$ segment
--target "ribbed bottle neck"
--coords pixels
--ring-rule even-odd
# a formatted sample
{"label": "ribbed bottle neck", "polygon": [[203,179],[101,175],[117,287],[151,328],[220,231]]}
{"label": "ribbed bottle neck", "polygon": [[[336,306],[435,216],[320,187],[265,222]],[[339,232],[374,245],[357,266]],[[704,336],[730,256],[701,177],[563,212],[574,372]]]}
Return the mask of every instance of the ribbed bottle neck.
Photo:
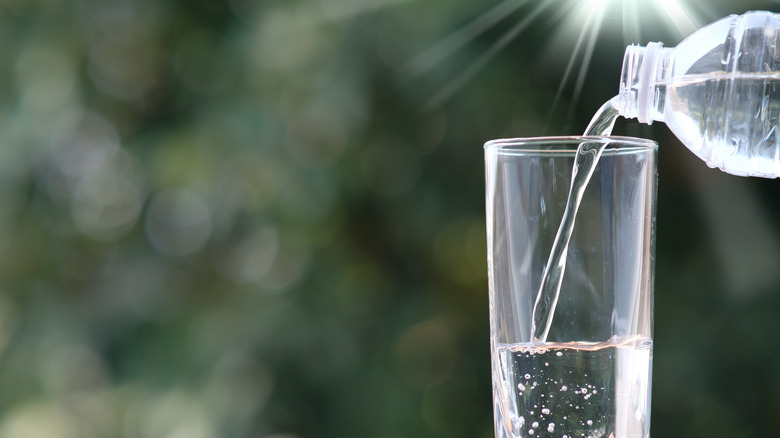
{"label": "ribbed bottle neck", "polygon": [[670,78],[673,48],[664,48],[661,43],[650,43],[646,46],[631,45],[626,48],[624,57],[621,76],[619,97],[617,100],[619,113],[625,118],[637,118],[639,122],[649,124],[655,121],[663,121],[663,113],[665,93],[664,80]]}

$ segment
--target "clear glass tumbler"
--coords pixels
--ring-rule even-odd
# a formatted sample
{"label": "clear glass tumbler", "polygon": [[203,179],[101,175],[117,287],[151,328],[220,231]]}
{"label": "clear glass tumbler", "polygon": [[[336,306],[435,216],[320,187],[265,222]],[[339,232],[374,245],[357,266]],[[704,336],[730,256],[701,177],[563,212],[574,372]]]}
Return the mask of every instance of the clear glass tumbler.
{"label": "clear glass tumbler", "polygon": [[[488,254],[490,293],[490,325],[495,424],[496,438],[536,437],[579,438],[602,437],[649,437],[652,352],[652,325],[657,143],[647,140],[623,137],[549,137],[489,141],[485,144]],[[582,142],[607,144],[583,195],[568,248],[562,284],[547,338],[539,340],[531,334],[534,306],[549,255],[567,202],[576,150]]]}

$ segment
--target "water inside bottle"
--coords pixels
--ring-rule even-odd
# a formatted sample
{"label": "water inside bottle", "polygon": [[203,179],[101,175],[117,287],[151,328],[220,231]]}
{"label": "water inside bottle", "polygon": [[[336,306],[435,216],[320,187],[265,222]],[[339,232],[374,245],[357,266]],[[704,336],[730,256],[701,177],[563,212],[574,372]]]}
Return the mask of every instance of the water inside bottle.
{"label": "water inside bottle", "polygon": [[780,119],[780,71],[754,73],[746,72],[731,73],[717,72],[702,74],[689,74],[656,84],[665,95],[667,110],[664,114],[664,122],[685,145],[711,167],[717,167],[733,175],[775,178],[780,175],[780,131],[777,124]]}
{"label": "water inside bottle", "polygon": [[[583,141],[578,147],[576,152],[567,204],[548,259],[534,305],[531,332],[534,339],[541,342],[546,342],[552,322],[559,295],[566,264],[568,245],[574,229],[576,214],[586,187],[597,165],[601,155],[608,143],[603,141],[593,142]],[[606,136],[610,135],[619,114],[615,104],[617,96],[603,105],[594,116],[585,131],[584,136]]]}

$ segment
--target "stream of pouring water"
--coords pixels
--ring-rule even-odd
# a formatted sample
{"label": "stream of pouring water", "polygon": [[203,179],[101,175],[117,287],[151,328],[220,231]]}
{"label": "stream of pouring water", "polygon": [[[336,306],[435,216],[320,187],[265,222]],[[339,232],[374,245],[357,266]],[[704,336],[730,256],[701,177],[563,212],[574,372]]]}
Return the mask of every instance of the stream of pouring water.
{"label": "stream of pouring water", "polygon": [[[545,342],[549,333],[559,296],[563,277],[565,271],[568,245],[572,235],[576,216],[584,191],[598,163],[600,156],[608,143],[603,141],[595,142],[582,141],[578,146],[573,167],[570,189],[565,210],[548,259],[534,305],[531,332],[534,340]],[[605,103],[595,114],[584,133],[585,136],[606,136],[610,135],[619,114],[614,104],[617,97]]]}

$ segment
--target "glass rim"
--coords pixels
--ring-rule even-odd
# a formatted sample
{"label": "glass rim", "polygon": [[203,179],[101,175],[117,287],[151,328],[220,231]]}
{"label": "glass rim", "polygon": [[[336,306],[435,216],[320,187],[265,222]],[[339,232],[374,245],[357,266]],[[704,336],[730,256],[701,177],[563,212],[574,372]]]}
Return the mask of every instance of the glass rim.
{"label": "glass rim", "polygon": [[653,140],[624,136],[547,136],[543,137],[510,138],[490,140],[484,144],[484,148],[487,153],[493,153],[499,155],[532,156],[569,156],[575,153],[580,143],[588,141],[603,143],[609,143],[602,153],[608,155],[618,155],[657,151],[658,143]]}

